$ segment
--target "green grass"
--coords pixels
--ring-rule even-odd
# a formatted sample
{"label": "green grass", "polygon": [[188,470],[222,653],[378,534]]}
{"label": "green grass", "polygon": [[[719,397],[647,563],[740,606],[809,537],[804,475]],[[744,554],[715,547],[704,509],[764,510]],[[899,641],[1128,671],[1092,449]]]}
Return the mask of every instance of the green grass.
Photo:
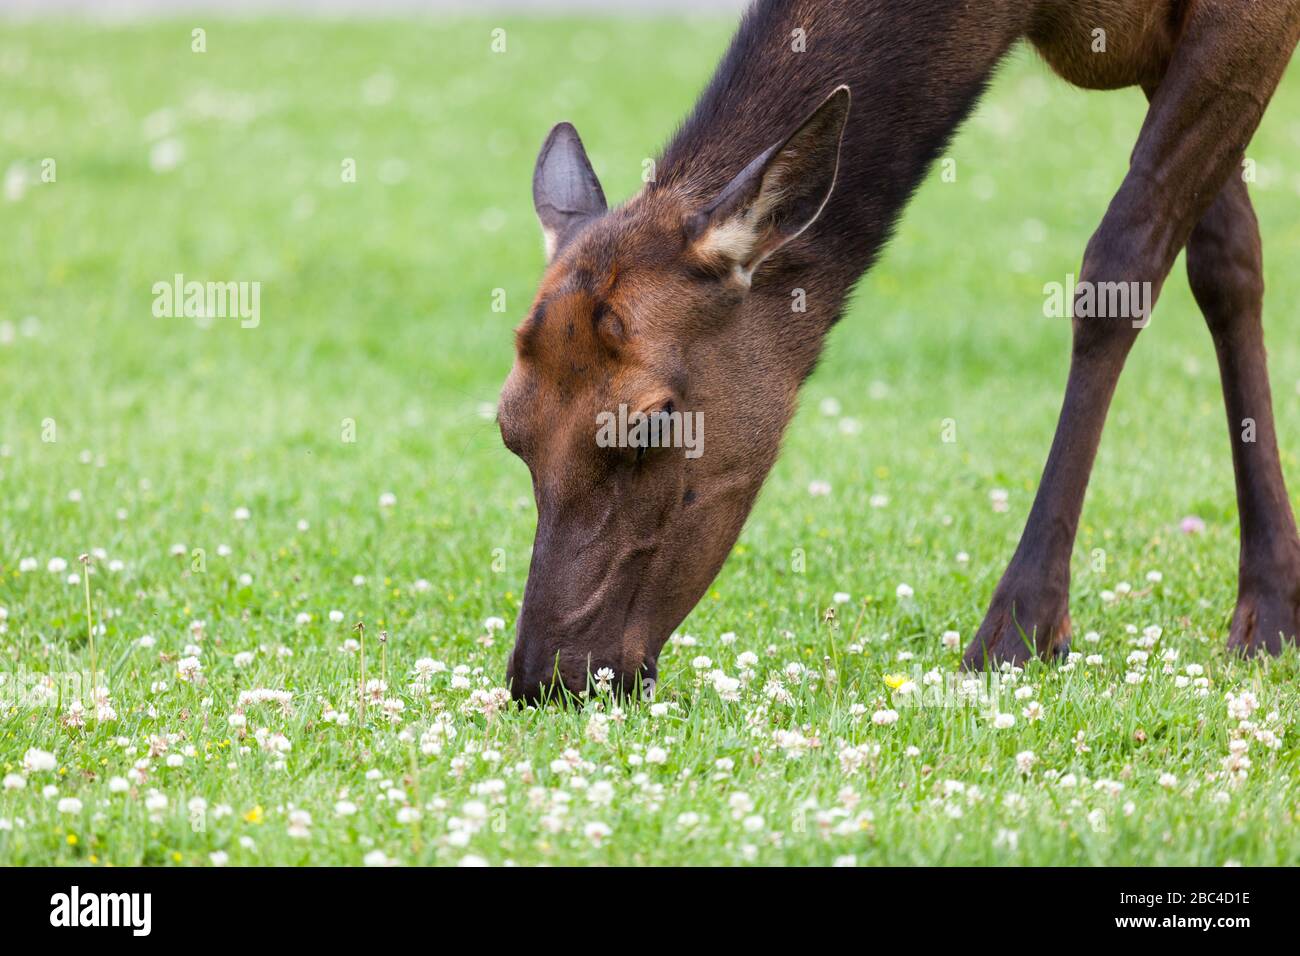
{"label": "green grass", "polygon": [[[235,863],[359,863],[376,851],[399,863],[695,863],[1284,864],[1299,857],[1296,654],[1268,664],[1229,661],[1222,650],[1235,592],[1237,536],[1229,449],[1211,346],[1178,266],[1119,386],[1076,545],[1072,610],[1080,650],[1101,664],[1029,668],[1000,699],[1017,722],[999,730],[981,706],[907,708],[892,700],[886,674],[958,671],[942,632],[972,633],[1022,526],[1052,433],[1068,360],[1069,324],[1042,316],[1043,284],[1071,274],[1124,169],[1143,112],[1139,93],[1090,94],[1067,88],[1021,50],[954,145],[957,182],[930,178],[833,338],[742,539],[717,581],[661,659],[660,709],[629,705],[600,740],[588,711],[474,713],[449,671],[411,689],[417,658],[463,668],[472,689],[501,686],[535,521],[526,469],[503,450],[489,414],[542,263],[528,187],[534,152],[552,121],[574,120],[612,199],[625,196],[710,72],[731,28],[722,22],[500,19],[496,21],[208,24],[207,53],[190,53],[189,23],[98,30],[66,24],[5,25],[0,51],[0,159],[19,198],[0,201],[8,261],[0,274],[0,603],[5,609],[0,764],[16,783],[29,748],[53,752],[58,765],[0,793],[0,863],[207,864],[215,851]],[[1260,172],[1253,188],[1266,243],[1271,364],[1286,471],[1299,488],[1300,183],[1290,163],[1300,145],[1300,79],[1292,70],[1249,152]],[[95,621],[117,719],[66,728],[67,697],[36,707],[11,693],[30,676],[88,669],[85,599],[76,556],[93,549]],[[152,285],[174,275],[262,282],[260,326],[152,317]],[[368,676],[378,676],[380,630],[400,722],[330,723],[323,702],[346,709],[356,697],[359,656],[340,649],[365,620]],[[1222,770],[1236,726],[1223,697],[1248,690],[1259,699],[1255,722],[1279,731],[1281,747],[1252,742],[1245,778],[1233,784]],[[726,702],[691,666],[701,654],[733,676],[745,650],[759,658],[738,701]],[[242,690],[287,689],[292,712],[264,703],[246,707],[246,739],[228,722]],[[177,679],[194,620],[203,620],[202,683]],[[1148,626],[1163,628],[1141,683],[1127,683],[1134,643]],[[1205,687],[1179,687],[1159,657],[1204,668]],[[155,173],[149,159],[161,140],[184,150],[174,170]],[[436,754],[421,750],[431,724],[456,730]],[[260,728],[290,741],[282,758],[258,745]],[[507,28],[507,53],[489,51],[494,26]],[[1185,514],[1205,519],[1204,534],[1181,534]],[[56,159],[57,181],[38,181],[43,158]],[[340,182],[346,157],[357,160],[358,182]],[[891,706],[902,716],[890,727],[871,718]],[[944,419],[956,420],[957,442],[940,441]],[[506,289],[507,311],[492,312],[493,289]],[[1030,699],[1041,702],[1041,721],[1020,716]],[[508,628],[480,641],[494,615]],[[827,622],[835,592],[851,596]],[[785,696],[764,692],[779,673]]]}

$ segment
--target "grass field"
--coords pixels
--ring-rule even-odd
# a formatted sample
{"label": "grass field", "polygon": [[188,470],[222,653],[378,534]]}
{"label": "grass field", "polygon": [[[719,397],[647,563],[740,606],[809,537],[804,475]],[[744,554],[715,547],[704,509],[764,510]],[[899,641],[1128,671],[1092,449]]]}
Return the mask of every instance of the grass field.
{"label": "grass field", "polygon": [[[1022,527],[1051,437],[1068,360],[1068,321],[1043,317],[1043,284],[1066,280],[1121,177],[1143,112],[1140,93],[1088,94],[1066,87],[1020,50],[952,148],[956,182],[929,179],[832,340],[739,547],[663,657],[656,705],[517,712],[499,702],[535,521],[527,470],[501,447],[491,410],[543,260],[528,189],[536,148],[554,120],[575,121],[612,200],[625,197],[706,78],[731,31],[726,21],[495,21],[207,23],[206,53],[192,53],[189,22],[100,29],[56,23],[0,27],[0,158],[7,265],[0,272],[0,697],[0,863],[124,865],[440,863],[1287,864],[1300,858],[1296,653],[1267,664],[1228,661],[1222,648],[1235,594],[1237,535],[1229,448],[1212,348],[1178,266],[1121,382],[1086,507],[1074,562],[1075,662],[1012,675],[984,701],[967,699],[956,665]],[[1271,364],[1286,471],[1300,489],[1300,172],[1300,79],[1292,69],[1249,153],[1266,247]],[[154,317],[152,286],[185,278],[261,282],[260,323]],[[109,707],[78,706],[69,676],[92,668],[80,554],[90,551],[95,659]],[[367,680],[387,679],[359,713],[360,620]],[[491,52],[493,28],[506,28],[507,52]],[[734,695],[712,672],[743,678]]]}

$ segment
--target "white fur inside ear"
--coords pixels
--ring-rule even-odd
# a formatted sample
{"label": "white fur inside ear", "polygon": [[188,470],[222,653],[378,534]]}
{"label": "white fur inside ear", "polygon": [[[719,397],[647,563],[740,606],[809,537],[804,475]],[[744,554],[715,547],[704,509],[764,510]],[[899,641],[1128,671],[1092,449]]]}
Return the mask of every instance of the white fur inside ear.
{"label": "white fur inside ear", "polygon": [[[761,260],[759,247],[764,237],[760,232],[760,224],[765,224],[769,215],[786,193],[783,179],[789,168],[783,163],[776,163],[765,175],[759,193],[747,207],[724,222],[713,224],[696,242],[696,252],[707,258],[713,258],[732,263],[734,276],[748,288],[754,270]],[[764,256],[769,250],[762,250]]]}
{"label": "white fur inside ear", "polygon": [[548,264],[554,257],[558,242],[558,235],[554,230],[550,230],[543,227],[542,230],[545,254]]}
{"label": "white fur inside ear", "polygon": [[697,242],[696,251],[705,258],[715,258],[735,263],[740,263],[746,261],[754,248],[757,237],[753,223],[749,216],[738,216],[707,229]]}

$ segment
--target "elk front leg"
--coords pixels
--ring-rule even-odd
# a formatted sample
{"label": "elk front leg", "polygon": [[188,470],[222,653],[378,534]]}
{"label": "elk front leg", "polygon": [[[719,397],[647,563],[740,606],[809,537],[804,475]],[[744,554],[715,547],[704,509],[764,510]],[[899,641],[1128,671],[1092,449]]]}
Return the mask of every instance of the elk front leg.
{"label": "elk front leg", "polygon": [[[1068,609],[1070,558],[1087,484],[1112,396],[1129,351],[1144,320],[1143,316],[1079,316],[1083,302],[1076,301],[1070,370],[1060,418],[1039,488],[1017,550],[996,589],[988,613],[962,660],[968,669],[1006,661],[1019,665],[1035,654],[1048,659],[1068,652],[1070,633]],[[1142,227],[1137,187],[1125,184],[1090,243],[1081,272],[1080,290],[1103,281],[1127,281],[1139,275],[1154,298],[1154,287],[1170,266],[1150,250],[1155,242]]]}
{"label": "elk front leg", "polygon": [[[1148,310],[1191,231],[1236,168],[1300,36],[1300,1],[1284,0],[1265,6],[1244,0],[1225,0],[1221,3],[1193,5],[1164,79],[1149,93],[1151,104],[1125,179],[1087,248],[1081,273],[1080,297],[1101,282],[1141,283]],[[1067,652],[1070,629],[1068,610],[1069,562],[1087,484],[1114,387],[1137,332],[1131,316],[1080,316],[1081,299],[1076,301],[1071,365],[1063,408],[1045,470],[1020,543],[995,592],[990,609],[962,660],[971,669],[1005,661],[1022,664],[1033,652],[1048,658]],[[1234,353],[1233,363],[1249,363],[1249,348]]]}
{"label": "elk front leg", "polygon": [[1252,655],[1262,650],[1279,655],[1285,642],[1295,643],[1300,632],[1300,539],[1282,474],[1273,416],[1262,327],[1262,253],[1257,223],[1244,182],[1233,176],[1194,229],[1187,246],[1187,268],[1190,285],[1211,332],[1218,357],[1232,445],[1240,526],[1239,589],[1228,641],[1229,649]]}

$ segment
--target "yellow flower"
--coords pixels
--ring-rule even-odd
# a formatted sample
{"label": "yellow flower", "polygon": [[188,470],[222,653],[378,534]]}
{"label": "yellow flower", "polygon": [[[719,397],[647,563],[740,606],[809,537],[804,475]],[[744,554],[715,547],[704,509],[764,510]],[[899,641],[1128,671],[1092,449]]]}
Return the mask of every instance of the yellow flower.
{"label": "yellow flower", "polygon": [[76,846],[78,842],[78,837],[73,833],[68,833],[66,839],[67,844],[71,846]]}
{"label": "yellow flower", "polygon": [[260,805],[256,805],[243,815],[243,819],[250,824],[261,824],[263,817],[263,809]]}
{"label": "yellow flower", "polygon": [[182,862],[183,857],[180,852],[174,851],[171,856],[174,862],[178,863]]}
{"label": "yellow flower", "polygon": [[884,682],[891,690],[895,690],[908,680],[907,674],[886,674],[883,678]]}

